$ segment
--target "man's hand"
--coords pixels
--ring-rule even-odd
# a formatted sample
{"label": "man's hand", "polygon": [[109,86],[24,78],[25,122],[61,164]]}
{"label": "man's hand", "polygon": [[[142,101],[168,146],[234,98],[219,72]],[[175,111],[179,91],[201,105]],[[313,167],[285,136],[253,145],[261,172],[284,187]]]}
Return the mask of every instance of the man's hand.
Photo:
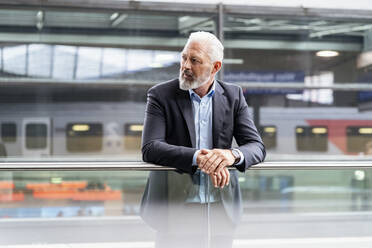
{"label": "man's hand", "polygon": [[227,166],[231,166],[235,161],[235,158],[232,153],[230,149],[212,149],[214,150],[201,149],[198,155],[197,160],[198,167],[204,172],[208,174],[215,173],[215,175],[220,174],[223,168]]}
{"label": "man's hand", "polygon": [[230,175],[229,171],[227,167],[225,167],[219,172],[221,173],[216,173],[210,174],[210,177],[215,188],[224,188],[224,186],[228,185],[230,180]]}

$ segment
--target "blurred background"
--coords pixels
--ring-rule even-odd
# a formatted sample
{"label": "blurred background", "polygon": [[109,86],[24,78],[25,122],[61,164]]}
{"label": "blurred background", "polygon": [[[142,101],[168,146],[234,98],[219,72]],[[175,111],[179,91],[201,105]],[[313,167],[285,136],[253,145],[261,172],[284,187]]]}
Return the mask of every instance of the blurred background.
{"label": "blurred background", "polygon": [[[18,1],[2,0],[0,4],[0,168],[0,245],[59,244],[81,242],[96,245],[102,242],[117,242],[118,247],[153,247],[154,232],[139,219],[139,206],[149,171],[109,171],[104,168],[106,162],[125,162],[140,165],[141,157],[140,149],[147,90],[155,84],[178,77],[180,53],[190,33],[201,30],[214,33],[225,45],[225,57],[219,79],[242,86],[253,118],[266,146],[268,163],[315,163],[325,165],[336,162],[341,166],[334,169],[290,170],[252,170],[239,175],[244,205],[244,220],[234,245],[238,247],[252,246],[269,247],[271,241],[284,246],[324,247],[324,243],[340,247],[370,247],[372,243],[372,212],[371,169],[358,167],[358,163],[370,164],[372,152],[372,5],[367,1],[333,1],[329,3],[318,1],[221,1],[181,1],[86,1],[38,0]],[[40,164],[57,163],[101,163],[102,167],[97,171],[57,170],[6,170],[8,164]]]}

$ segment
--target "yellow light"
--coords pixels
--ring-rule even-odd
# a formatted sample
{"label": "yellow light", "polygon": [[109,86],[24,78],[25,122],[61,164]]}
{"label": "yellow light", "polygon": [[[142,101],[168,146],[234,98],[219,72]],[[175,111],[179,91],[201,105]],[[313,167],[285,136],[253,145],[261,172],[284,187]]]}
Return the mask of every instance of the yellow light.
{"label": "yellow light", "polygon": [[325,128],[312,128],[312,133],[317,134],[323,134],[327,133],[327,129]]}
{"label": "yellow light", "polygon": [[359,133],[362,134],[372,134],[372,128],[359,128]]}
{"label": "yellow light", "polygon": [[72,130],[77,132],[80,131],[89,131],[90,128],[89,125],[83,124],[76,124],[72,126]]}
{"label": "yellow light", "polygon": [[303,133],[304,129],[303,131],[303,128],[296,128],[296,133]]}
{"label": "yellow light", "polygon": [[276,128],[274,127],[265,127],[264,130],[264,132],[268,133],[272,133],[276,132]]}
{"label": "yellow light", "polygon": [[339,55],[340,54],[336,51],[326,50],[322,50],[324,51],[319,51],[315,54],[319,57],[334,57]]}
{"label": "yellow light", "polygon": [[130,131],[136,132],[143,131],[143,125],[131,125],[129,129],[130,129]]}

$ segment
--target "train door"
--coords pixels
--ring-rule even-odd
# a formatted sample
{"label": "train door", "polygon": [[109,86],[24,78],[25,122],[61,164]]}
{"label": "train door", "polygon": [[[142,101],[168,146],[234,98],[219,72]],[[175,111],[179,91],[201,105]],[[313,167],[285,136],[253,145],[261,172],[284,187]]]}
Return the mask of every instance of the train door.
{"label": "train door", "polygon": [[51,155],[51,122],[50,118],[44,117],[46,118],[24,118],[22,121],[22,148],[23,156],[43,157]]}

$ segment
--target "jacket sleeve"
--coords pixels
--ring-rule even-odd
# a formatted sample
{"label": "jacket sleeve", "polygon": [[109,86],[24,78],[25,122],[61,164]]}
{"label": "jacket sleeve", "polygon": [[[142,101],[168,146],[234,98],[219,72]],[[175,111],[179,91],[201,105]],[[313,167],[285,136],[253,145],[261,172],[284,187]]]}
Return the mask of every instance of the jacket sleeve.
{"label": "jacket sleeve", "polygon": [[193,155],[197,149],[188,147],[169,144],[166,141],[166,112],[164,104],[165,99],[157,94],[156,89],[153,88],[148,91],[146,108],[144,122],[144,128],[142,136],[142,155],[143,161],[156,164],[175,168],[182,172],[193,174],[196,170],[196,166],[192,166]]}
{"label": "jacket sleeve", "polygon": [[249,114],[248,107],[246,102],[241,88],[239,86],[239,100],[238,107],[235,114],[234,127],[234,136],[236,141],[239,146],[238,148],[244,155],[244,162],[236,167],[239,171],[243,172],[252,165],[257,164],[264,161],[266,154],[265,148],[262,140],[256,128],[252,119]]}

